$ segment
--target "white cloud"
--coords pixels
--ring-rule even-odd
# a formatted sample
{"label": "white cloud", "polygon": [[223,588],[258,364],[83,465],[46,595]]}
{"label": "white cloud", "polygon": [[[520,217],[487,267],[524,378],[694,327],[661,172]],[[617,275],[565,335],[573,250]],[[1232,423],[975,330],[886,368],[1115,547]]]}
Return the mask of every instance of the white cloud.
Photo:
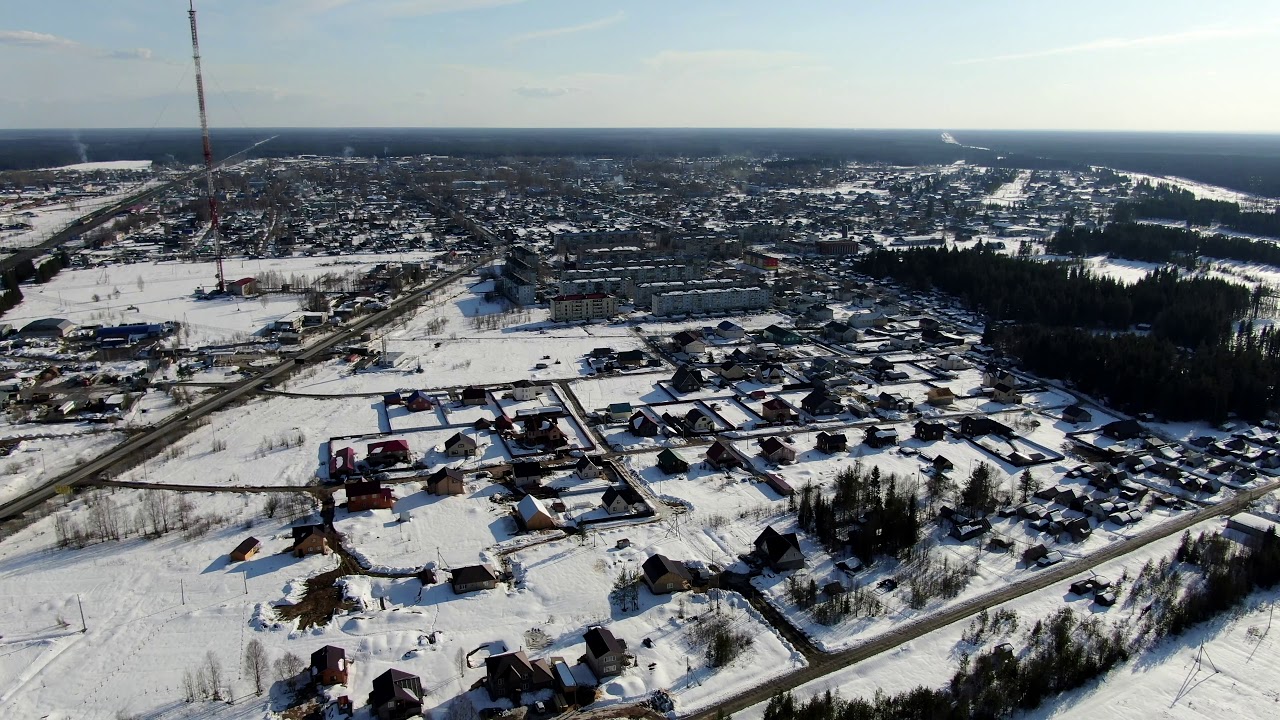
{"label": "white cloud", "polygon": [[597,20],[575,25],[528,32],[511,38],[511,44],[546,38],[592,31],[615,25],[625,20],[626,16],[625,12],[619,11],[613,15]]}
{"label": "white cloud", "polygon": [[145,48],[133,48],[135,49],[123,50],[106,51],[104,56],[112,59],[127,60],[151,60],[153,56],[152,50]]}
{"label": "white cloud", "polygon": [[961,65],[1029,59],[1056,56],[1082,54],[1103,51],[1176,46],[1212,40],[1254,37],[1274,34],[1278,26],[1273,22],[1256,24],[1248,27],[1210,27],[1165,34],[1131,38],[1105,38],[1073,45],[979,58],[960,60],[953,64]]}
{"label": "white cloud", "polygon": [[58,36],[31,31],[22,30],[18,31],[0,31],[0,44],[53,48],[62,47],[67,48],[80,46],[75,41]]}
{"label": "white cloud", "polygon": [[397,0],[387,4],[384,9],[386,14],[394,16],[420,16],[477,10],[520,3],[525,0]]}

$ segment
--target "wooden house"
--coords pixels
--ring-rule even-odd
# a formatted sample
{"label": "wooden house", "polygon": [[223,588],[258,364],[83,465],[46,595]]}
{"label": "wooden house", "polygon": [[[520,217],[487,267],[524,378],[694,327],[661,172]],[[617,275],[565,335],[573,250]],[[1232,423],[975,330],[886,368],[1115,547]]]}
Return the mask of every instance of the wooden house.
{"label": "wooden house", "polygon": [[368,701],[372,712],[379,720],[404,720],[421,715],[424,694],[420,678],[409,673],[395,669],[390,669],[373,679],[373,688]]}
{"label": "wooden house", "polygon": [[620,674],[625,666],[626,658],[626,642],[616,638],[608,628],[596,626],[589,629],[583,636],[587,648],[583,660],[598,680]]}
{"label": "wooden house", "polygon": [[495,701],[504,698],[517,698],[523,693],[534,692],[552,687],[556,681],[549,662],[544,659],[530,660],[523,650],[503,654],[490,656],[485,659],[486,675],[484,682],[491,699]]}
{"label": "wooden house", "polygon": [[461,495],[466,493],[465,476],[459,468],[443,467],[426,476],[426,489],[429,494],[438,495]]}
{"label": "wooden house", "polygon": [[495,589],[498,582],[498,577],[495,571],[489,565],[475,565],[457,568],[451,571],[450,583],[455,594],[463,594],[480,590]]}
{"label": "wooden house", "polygon": [[688,463],[668,447],[658,455],[657,460],[659,468],[664,472],[668,474],[682,473],[688,471],[689,467]]}
{"label": "wooden house", "polygon": [[835,433],[819,432],[816,438],[816,448],[820,451],[827,454],[833,454],[847,451],[848,441],[846,436],[841,433]]}
{"label": "wooden house", "polygon": [[653,554],[642,564],[642,579],[653,594],[668,594],[689,589],[691,585],[691,575],[683,565],[675,562],[661,554]]}
{"label": "wooden house", "polygon": [[249,559],[255,556],[261,550],[261,542],[257,539],[253,537],[248,537],[241,542],[237,546],[230,554],[230,560],[234,562],[241,562]]}
{"label": "wooden house", "polygon": [[797,570],[804,567],[805,559],[800,547],[797,533],[780,534],[770,525],[758,536],[754,543],[756,553],[774,570],[780,572],[790,570]]}
{"label": "wooden house", "polygon": [[348,677],[348,669],[346,656],[343,648],[327,645],[311,653],[310,659],[310,674],[319,685],[346,685]]}

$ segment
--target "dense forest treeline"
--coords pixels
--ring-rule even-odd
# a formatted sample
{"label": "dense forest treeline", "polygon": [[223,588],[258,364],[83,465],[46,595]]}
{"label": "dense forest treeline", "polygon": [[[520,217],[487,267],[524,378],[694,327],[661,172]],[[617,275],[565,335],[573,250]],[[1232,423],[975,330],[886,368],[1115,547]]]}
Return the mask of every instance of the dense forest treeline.
{"label": "dense forest treeline", "polygon": [[[1003,256],[981,249],[964,250],[927,248],[896,252],[879,250],[864,257],[859,268],[873,277],[893,279],[917,289],[937,289],[958,297],[970,307],[990,316],[984,342],[1019,360],[1028,371],[1073,382],[1079,389],[1129,412],[1155,412],[1168,419],[1225,419],[1231,412],[1254,421],[1280,405],[1280,334],[1268,327],[1257,331],[1244,319],[1259,299],[1244,287],[1215,279],[1181,277],[1176,268],[1159,269],[1132,286],[1095,276],[1079,267]],[[1150,325],[1149,334],[1132,332],[1139,325]]]}
{"label": "dense forest treeline", "polygon": [[988,315],[991,320],[1120,331],[1125,331],[1138,324],[1151,324],[1152,334],[1186,348],[1218,344],[1231,338],[1232,322],[1245,316],[1252,301],[1248,289],[1217,279],[1182,277],[1175,268],[1157,270],[1131,286],[1065,264],[1045,263],[1009,257],[981,249],[922,248],[905,251],[876,250],[859,260],[859,271],[877,278],[891,278],[916,290],[936,289],[956,296],[973,309]]}
{"label": "dense forest treeline", "polygon": [[1197,256],[1267,264],[1280,267],[1280,245],[1268,241],[1220,235],[1205,236],[1191,230],[1175,227],[1127,222],[1117,222],[1092,230],[1080,226],[1063,227],[1047,242],[1047,249],[1050,253],[1081,256],[1105,254],[1121,258],[1152,262],[1182,262],[1193,263]]}
{"label": "dense forest treeline", "polygon": [[[959,668],[947,685],[939,688],[919,687],[893,695],[878,693],[871,698],[844,699],[830,692],[800,702],[788,692],[774,696],[765,707],[764,720],[965,720],[1006,717],[1017,711],[1034,709],[1055,695],[1086,685],[1152,643],[1180,635],[1194,626],[1235,608],[1257,589],[1272,589],[1280,580],[1280,541],[1274,533],[1262,537],[1253,548],[1245,548],[1217,534],[1202,534],[1194,539],[1188,532],[1173,555],[1158,563],[1148,562],[1133,578],[1121,577],[1128,590],[1127,608],[1144,607],[1136,622],[1103,623],[1101,616],[1079,617],[1067,607],[1028,626],[1020,653],[1000,646],[970,654],[962,654]],[[987,638],[978,633],[965,636],[980,646]]]}
{"label": "dense forest treeline", "polygon": [[1113,211],[1113,218],[1118,222],[1127,222],[1142,218],[1172,219],[1203,227],[1218,224],[1237,231],[1280,238],[1280,208],[1272,212],[1260,212],[1243,210],[1240,203],[1198,198],[1190,191],[1163,183],[1153,186],[1144,181],[1136,186],[1134,198],[1117,204]]}

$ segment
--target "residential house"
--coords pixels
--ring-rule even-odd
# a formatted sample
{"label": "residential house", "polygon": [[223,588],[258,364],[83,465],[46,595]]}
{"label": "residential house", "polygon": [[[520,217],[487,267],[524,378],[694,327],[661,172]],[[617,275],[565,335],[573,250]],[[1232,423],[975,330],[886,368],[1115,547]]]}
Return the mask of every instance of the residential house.
{"label": "residential house", "polygon": [[316,524],[312,525],[296,526],[291,528],[293,543],[292,553],[297,557],[302,557],[315,554],[329,554],[331,550],[328,530],[325,525]]}
{"label": "residential house", "polygon": [[646,510],[646,504],[641,496],[633,489],[628,486],[611,488],[605,492],[602,498],[602,505],[609,515],[629,514]]}
{"label": "residential house", "polygon": [[1134,419],[1121,420],[1114,421],[1101,427],[1103,434],[1112,439],[1123,441],[1138,438],[1145,434],[1144,428]]}
{"label": "residential house", "polygon": [[757,369],[756,374],[756,378],[759,382],[767,384],[774,384],[781,383],[785,380],[786,375],[781,364],[777,363],[762,363]]}
{"label": "residential house", "polygon": [[459,432],[454,434],[446,440],[443,447],[446,455],[450,457],[467,457],[475,455],[477,451],[478,445],[475,439],[469,435],[465,435]]}
{"label": "residential house", "polygon": [[988,364],[984,371],[982,382],[983,387],[993,387],[1002,383],[1015,388],[1019,382],[1013,373],[994,364]]}
{"label": "residential house", "polygon": [[460,469],[449,467],[442,467],[426,477],[426,489],[428,493],[436,495],[463,495],[466,491],[464,474]]}
{"label": "residential house", "polygon": [[1002,381],[993,386],[992,400],[997,403],[1004,404],[1021,404],[1023,399],[1021,395],[1017,392],[1016,386]]}
{"label": "residential house", "polygon": [[897,444],[898,440],[898,434],[897,430],[891,427],[886,427],[868,426],[865,430],[864,439],[864,443],[874,448],[881,448]]}
{"label": "residential house", "polygon": [[612,403],[606,408],[605,413],[611,422],[625,422],[632,414],[634,410],[631,404],[627,402],[622,402],[618,403]]}
{"label": "residential house", "polygon": [[630,369],[639,367],[645,363],[645,356],[643,350],[627,350],[617,353],[616,360],[620,367]]}
{"label": "residential house", "polygon": [[935,474],[942,474],[954,469],[954,463],[944,456],[939,454],[935,456],[931,462]]}
{"label": "residential house", "polygon": [[533,400],[545,393],[545,388],[534,384],[530,381],[521,379],[513,383],[511,393],[512,399],[518,402],[529,401]]}
{"label": "residential house", "polygon": [[930,442],[936,441],[944,439],[946,429],[946,425],[942,422],[926,420],[920,420],[915,423],[914,430],[914,436],[921,441]]}
{"label": "residential house", "polygon": [[256,278],[249,277],[240,279],[226,283],[226,290],[229,295],[247,297],[255,295],[257,291]]}
{"label": "residential house", "polygon": [[741,380],[748,376],[747,370],[741,365],[733,360],[727,360],[718,365],[715,371],[719,376],[727,380]]}
{"label": "residential house", "polygon": [[596,626],[589,629],[584,635],[587,650],[583,660],[598,680],[620,674],[626,664],[626,642],[616,638],[608,628]]}
{"label": "residential house", "polygon": [[383,467],[400,463],[410,463],[410,450],[407,440],[399,439],[367,444],[367,450],[366,463],[373,467]]}
{"label": "residential house", "polygon": [[926,402],[931,405],[936,406],[947,406],[953,404],[956,398],[955,394],[949,387],[939,386],[930,389],[926,395]]}
{"label": "residential house", "polygon": [[492,700],[498,700],[504,698],[517,698],[521,693],[534,692],[551,687],[554,683],[554,676],[549,662],[545,659],[530,660],[523,650],[487,657],[485,661],[486,671],[485,686]]}
{"label": "residential house", "polygon": [[949,532],[950,536],[960,542],[965,542],[978,537],[991,530],[990,522],[985,518],[979,518],[975,520],[966,518],[962,521],[953,521]]}
{"label": "residential house", "polygon": [[819,432],[816,438],[816,449],[827,454],[833,454],[839,452],[846,452],[848,443],[847,438],[843,433],[833,433]]}
{"label": "residential house", "polygon": [[525,495],[517,504],[516,511],[524,528],[529,531],[553,529],[557,526],[555,520],[539,499],[531,495]]}
{"label": "residential house", "polygon": [[512,473],[513,483],[519,488],[525,488],[539,485],[546,472],[540,463],[536,461],[522,461],[513,463]]}
{"label": "residential house", "polygon": [[334,451],[330,459],[330,465],[329,474],[331,479],[336,479],[357,473],[356,462],[356,456],[354,448],[346,447]]}
{"label": "residential house", "polygon": [[894,370],[895,364],[882,356],[877,355],[872,358],[870,362],[870,366],[871,370],[877,373],[883,373]]}
{"label": "residential house", "polygon": [[822,387],[811,392],[802,400],[801,405],[805,412],[812,416],[831,415],[841,412],[841,405],[838,399]]}
{"label": "residential house", "polygon": [[475,565],[457,568],[451,571],[450,583],[455,594],[463,594],[479,590],[494,589],[498,582],[498,577],[494,569],[487,565]]}
{"label": "residential house", "polygon": [[793,409],[785,400],[776,397],[766,401],[762,405],[761,416],[766,422],[781,423],[791,423],[797,421],[797,415]]}
{"label": "residential house", "polygon": [[796,331],[773,324],[764,329],[761,334],[765,341],[782,345],[795,345],[800,343],[804,340]]}
{"label": "residential house", "polygon": [[373,679],[373,688],[368,701],[372,712],[380,720],[404,720],[421,715],[424,695],[420,678],[409,673],[395,669],[390,669]]}
{"label": "residential house", "polygon": [[311,653],[310,671],[312,676],[319,685],[346,685],[348,677],[348,667],[344,649],[336,646],[327,645]]}
{"label": "residential house", "polygon": [[986,415],[977,415],[960,418],[960,434],[970,437],[976,437],[984,435],[997,435],[1005,437],[1012,437],[1016,434],[1012,428]]}
{"label": "residential house", "polygon": [[899,393],[881,392],[877,400],[877,408],[898,412],[907,412],[913,409],[914,404],[911,400]]}
{"label": "residential house", "polygon": [[248,537],[241,542],[230,554],[230,559],[233,563],[248,560],[257,554],[261,548],[261,542],[257,539],[253,537]]}
{"label": "residential house", "polygon": [[772,463],[792,463],[796,461],[797,454],[793,446],[774,437],[767,437],[760,442],[761,449],[760,454]]}
{"label": "residential house", "polygon": [[394,507],[395,499],[392,489],[388,487],[382,487],[381,482],[377,480],[369,480],[347,483],[344,487],[347,497],[347,508],[349,512],[359,512],[367,510],[388,509]]}
{"label": "residential house", "polygon": [[642,565],[642,579],[653,594],[667,594],[679,591],[688,590],[691,586],[691,575],[683,565],[675,562],[661,554],[655,554],[648,558]]}
{"label": "residential house", "polygon": [[805,559],[800,547],[796,533],[780,534],[770,525],[757,538],[754,544],[756,553],[772,568],[776,571],[798,570],[804,567]]}
{"label": "residential house", "polygon": [[957,371],[967,369],[972,366],[959,355],[953,353],[949,353],[944,355],[937,361],[936,366],[940,369],[948,371]]}
{"label": "residential house", "polygon": [[745,336],[745,330],[740,326],[728,320],[724,320],[717,325],[715,331],[718,336],[727,340],[742,340]]}
{"label": "residential house", "polygon": [[689,410],[682,419],[682,424],[690,434],[703,434],[715,432],[717,428],[715,420],[706,412],[696,407]]}
{"label": "residential house", "polygon": [[640,437],[652,437],[658,435],[660,430],[660,425],[647,409],[643,408],[638,410],[629,418],[628,423],[630,433]]}
{"label": "residential house", "polygon": [[840,343],[852,343],[856,342],[861,338],[858,329],[852,327],[844,322],[832,320],[823,327],[823,333],[824,337],[833,342]]}
{"label": "residential house", "polygon": [[660,469],[667,474],[671,474],[687,472],[689,468],[688,463],[682,458],[669,448],[666,448],[657,456],[657,462]]}
{"label": "residential house", "polygon": [[421,390],[414,390],[407,398],[404,403],[406,408],[412,412],[418,412],[430,410],[435,406],[430,396],[425,392]]}
{"label": "residential house", "polygon": [[706,350],[706,343],[698,333],[686,330],[679,332],[672,336],[672,344],[676,351],[691,355],[701,353]]}
{"label": "residential house", "polygon": [[726,470],[741,467],[742,463],[738,456],[727,443],[718,437],[708,449],[706,453],[707,462],[717,469]]}
{"label": "residential house", "polygon": [[686,365],[683,365],[677,369],[670,382],[673,388],[677,391],[683,393],[695,392],[703,387],[705,381],[701,373],[698,369],[690,367]]}
{"label": "residential house", "polygon": [[1089,411],[1078,404],[1073,404],[1064,409],[1061,414],[1062,420],[1067,423],[1076,424],[1087,423],[1092,422],[1093,416]]}
{"label": "residential house", "polygon": [[487,405],[487,393],[483,388],[475,386],[470,386],[463,389],[461,396],[462,405],[472,406]]}
{"label": "residential house", "polygon": [[603,472],[595,457],[591,456],[582,456],[574,466],[575,473],[584,480],[591,480],[598,479],[602,476]]}
{"label": "residential house", "polygon": [[386,407],[400,406],[405,405],[405,399],[397,392],[383,394],[382,400],[383,404]]}
{"label": "residential house", "polygon": [[828,306],[824,304],[817,304],[811,306],[806,310],[805,315],[812,320],[820,322],[825,321],[831,321],[834,316],[834,311]]}

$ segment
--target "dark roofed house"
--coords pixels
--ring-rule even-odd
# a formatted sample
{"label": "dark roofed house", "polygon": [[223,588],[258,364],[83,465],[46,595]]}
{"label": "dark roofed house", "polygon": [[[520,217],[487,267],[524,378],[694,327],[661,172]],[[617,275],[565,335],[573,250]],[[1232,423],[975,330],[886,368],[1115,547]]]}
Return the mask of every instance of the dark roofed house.
{"label": "dark roofed house", "polygon": [[258,553],[261,547],[261,542],[253,537],[248,537],[239,544],[230,554],[230,560],[234,562],[246,561]]}
{"label": "dark roofed house", "polygon": [[681,564],[675,562],[661,554],[655,554],[648,558],[642,565],[642,573],[644,582],[654,594],[666,594],[690,589],[691,584],[691,577],[687,569]]}
{"label": "dark roofed house", "polygon": [[602,476],[602,470],[594,457],[585,455],[578,460],[574,467],[576,474],[581,478],[585,480],[597,479]]}
{"label": "dark roofed house", "polygon": [[801,402],[802,408],[809,414],[814,416],[838,414],[841,410],[841,405],[838,399],[830,394],[827,390],[820,388],[808,394]]}
{"label": "dark roofed house", "polygon": [[700,370],[686,366],[680,366],[671,379],[671,384],[674,389],[683,393],[694,392],[702,388],[705,382]]}
{"label": "dark roofed house", "polygon": [[381,720],[402,720],[421,715],[422,709],[423,692],[420,677],[395,669],[390,669],[374,679],[369,701],[373,713]]}
{"label": "dark roofed house", "polygon": [[410,459],[410,449],[407,441],[402,439],[396,439],[367,444],[366,462],[372,466],[378,467],[400,463],[408,463]]}
{"label": "dark roofed house", "polygon": [[330,460],[330,477],[334,479],[347,476],[356,472],[356,456],[354,448],[346,447],[334,451]]}
{"label": "dark roofed house", "polygon": [[780,534],[770,525],[758,536],[754,543],[756,551],[775,571],[797,570],[803,567],[805,560],[799,545],[798,536],[794,533]]}
{"label": "dark roofed house", "polygon": [[660,426],[654,418],[647,412],[643,410],[637,410],[628,421],[629,432],[634,435],[642,437],[649,437],[656,436],[660,430]]}
{"label": "dark roofed house", "polygon": [[945,435],[946,427],[944,423],[940,422],[924,420],[919,420],[914,427],[914,434],[917,439],[928,442],[942,440]]}
{"label": "dark roofed house", "polygon": [[310,671],[312,675],[320,685],[347,684],[348,668],[344,649],[329,644],[311,653]]}
{"label": "dark roofed house", "polygon": [[487,404],[487,396],[484,389],[476,386],[465,387],[460,397],[464,405],[483,405]]}
{"label": "dark roofed house", "polygon": [[434,406],[430,396],[425,392],[421,390],[416,390],[411,393],[405,401],[406,408],[412,412],[419,412],[429,410]]}
{"label": "dark roofed house", "polygon": [[370,480],[347,483],[344,487],[347,497],[347,508],[349,512],[360,512],[365,510],[384,509],[390,509],[395,504],[395,498],[391,488],[384,488],[378,480]]}
{"label": "dark roofed house", "polygon": [[1012,428],[986,415],[976,415],[961,418],[960,423],[961,434],[971,437],[976,437],[984,435],[998,435],[1010,438],[1016,434]]}
{"label": "dark roofed house", "polygon": [[45,318],[25,324],[19,334],[24,337],[62,338],[73,330],[76,325],[69,320],[60,318]]}
{"label": "dark roofed house", "polygon": [[796,414],[788,403],[781,398],[776,397],[765,401],[762,405],[762,410],[761,414],[762,418],[768,422],[788,423],[796,420]]}
{"label": "dark roofed house", "polygon": [[389,407],[402,405],[404,404],[404,400],[398,392],[388,393],[383,395],[383,405]]}
{"label": "dark roofed house", "polygon": [[816,447],[819,451],[829,454],[846,451],[848,443],[847,437],[841,433],[833,433],[819,432],[816,438]]}
{"label": "dark roofed house", "polygon": [[657,456],[658,467],[668,474],[687,472],[689,468],[688,463],[668,447]]}
{"label": "dark roofed house", "polygon": [[775,437],[767,437],[761,441],[760,445],[761,449],[761,454],[771,462],[776,463],[790,463],[795,461],[797,455],[795,449],[787,443],[783,442]]}
{"label": "dark roofed house", "polygon": [[636,513],[636,506],[643,506],[644,502],[641,496],[633,489],[627,486],[616,488],[611,488],[605,492],[602,498],[602,505],[610,515]]}
{"label": "dark roofed house", "polygon": [[292,552],[297,557],[315,554],[329,554],[331,550],[329,536],[326,526],[318,524],[291,527],[293,542]]}
{"label": "dark roofed house", "polygon": [[496,588],[498,580],[496,572],[487,565],[477,565],[458,568],[452,571],[450,582],[455,594],[462,594],[480,590]]}
{"label": "dark roofed house", "polygon": [[460,469],[449,467],[442,467],[427,476],[426,489],[428,493],[436,495],[461,495],[465,493],[465,476]]}
{"label": "dark roofed house", "polygon": [[1073,424],[1087,423],[1092,421],[1092,415],[1089,411],[1078,404],[1073,404],[1064,409],[1061,414],[1063,421]]}
{"label": "dark roofed house", "polygon": [[544,476],[547,472],[538,461],[522,461],[513,464],[513,481],[516,486],[522,488],[540,485]]}
{"label": "dark roofed house", "polygon": [[1116,440],[1127,440],[1136,438],[1142,436],[1146,430],[1135,420],[1128,419],[1115,421],[1107,424],[1102,427],[1103,434]]}
{"label": "dark roofed house", "polygon": [[616,638],[608,628],[600,627],[592,627],[584,635],[587,651],[583,659],[598,680],[620,674],[625,665],[626,657],[625,651],[627,646],[625,642]]}
{"label": "dark roofed house", "polygon": [[455,434],[446,440],[443,447],[446,455],[453,457],[471,456],[476,454],[478,445],[475,439],[460,432]]}
{"label": "dark roofed house", "polygon": [[891,427],[885,427],[869,426],[865,429],[864,439],[864,443],[874,448],[881,448],[897,444],[898,440],[897,430]]}
{"label": "dark roofed house", "polygon": [[734,453],[728,444],[721,439],[717,438],[715,442],[709,447],[706,453],[707,461],[712,465],[718,469],[725,470],[740,467],[742,464],[736,453]]}
{"label": "dark roofed house", "polygon": [[492,700],[518,697],[521,693],[538,691],[553,686],[554,676],[549,662],[544,659],[530,660],[523,650],[487,657],[485,661],[486,671],[485,686]]}

